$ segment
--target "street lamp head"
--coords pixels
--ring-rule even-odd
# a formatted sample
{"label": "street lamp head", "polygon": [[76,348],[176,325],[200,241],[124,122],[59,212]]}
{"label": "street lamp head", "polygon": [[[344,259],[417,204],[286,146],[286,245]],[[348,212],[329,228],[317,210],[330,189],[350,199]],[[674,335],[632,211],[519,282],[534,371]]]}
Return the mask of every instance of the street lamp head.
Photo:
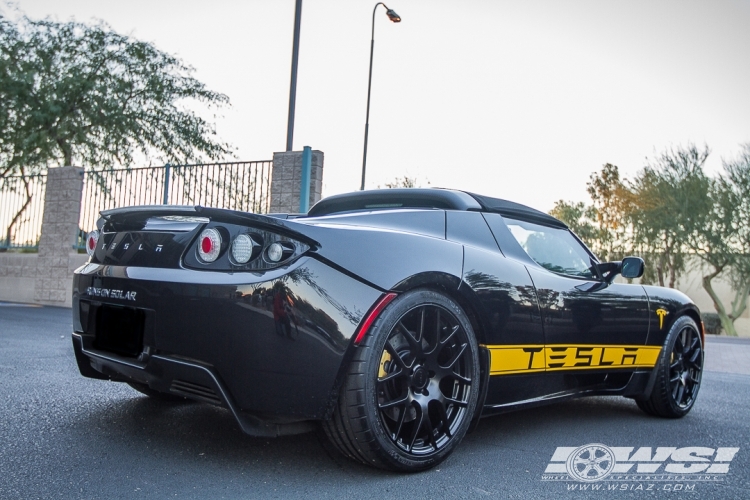
{"label": "street lamp head", "polygon": [[401,17],[392,9],[387,9],[386,14],[392,22],[397,23],[401,22]]}

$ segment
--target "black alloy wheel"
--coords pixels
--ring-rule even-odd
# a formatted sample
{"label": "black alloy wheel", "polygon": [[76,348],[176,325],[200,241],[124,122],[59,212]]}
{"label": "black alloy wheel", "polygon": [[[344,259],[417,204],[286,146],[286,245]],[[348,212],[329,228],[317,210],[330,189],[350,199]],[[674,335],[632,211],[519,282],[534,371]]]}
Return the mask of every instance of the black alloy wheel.
{"label": "black alloy wheel", "polygon": [[678,418],[687,414],[695,403],[701,384],[704,354],[700,333],[694,320],[686,316],[677,319],[670,329],[657,368],[657,378],[650,398],[646,400],[637,400],[638,406],[647,413],[654,415],[671,418]]}
{"label": "black alloy wheel", "polygon": [[471,323],[463,310],[450,298],[433,291],[417,290],[401,295],[385,309],[357,350],[349,375],[342,389],[339,404],[332,420],[325,424],[326,431],[334,444],[347,456],[386,469],[414,472],[435,466],[448,456],[466,433],[474,414],[479,388],[479,372],[478,349]]}

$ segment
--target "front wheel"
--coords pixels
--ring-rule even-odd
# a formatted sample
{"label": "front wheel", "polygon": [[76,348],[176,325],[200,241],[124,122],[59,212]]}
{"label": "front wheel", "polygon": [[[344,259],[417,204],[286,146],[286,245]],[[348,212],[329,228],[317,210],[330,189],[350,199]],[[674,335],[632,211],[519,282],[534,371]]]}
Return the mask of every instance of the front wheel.
{"label": "front wheel", "polygon": [[672,326],[666,338],[663,350],[656,367],[657,372],[655,385],[649,399],[636,401],[640,409],[649,414],[669,418],[678,418],[687,414],[694,405],[701,383],[704,355],[700,333],[694,320],[686,315],[677,319]]}
{"label": "front wheel", "polygon": [[444,295],[430,290],[415,290],[398,297],[384,310],[356,351],[332,418],[323,425],[330,440],[344,455],[367,464],[396,471],[415,472],[433,467],[446,458],[464,437],[474,414],[479,391],[479,373],[478,348],[473,329],[467,315],[455,301]]}

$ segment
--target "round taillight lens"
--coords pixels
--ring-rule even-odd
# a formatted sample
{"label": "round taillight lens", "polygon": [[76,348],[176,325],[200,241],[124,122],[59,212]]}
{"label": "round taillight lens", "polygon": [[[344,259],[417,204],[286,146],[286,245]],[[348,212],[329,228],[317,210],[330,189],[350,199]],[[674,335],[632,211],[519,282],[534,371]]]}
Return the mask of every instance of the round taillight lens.
{"label": "round taillight lens", "polygon": [[282,259],[284,250],[283,246],[279,243],[273,243],[268,247],[267,254],[268,260],[274,263],[278,262]]}
{"label": "round taillight lens", "polygon": [[232,257],[235,262],[239,264],[245,264],[252,258],[254,246],[256,245],[252,238],[246,234],[240,234],[232,241],[231,251]]}
{"label": "round taillight lens", "polygon": [[99,230],[93,230],[87,234],[86,241],[86,251],[89,256],[93,256],[95,252],[98,243],[99,235]]}
{"label": "round taillight lens", "polygon": [[208,263],[213,262],[218,258],[221,248],[221,234],[215,229],[210,228],[202,231],[199,238],[198,247],[198,253],[201,260]]}

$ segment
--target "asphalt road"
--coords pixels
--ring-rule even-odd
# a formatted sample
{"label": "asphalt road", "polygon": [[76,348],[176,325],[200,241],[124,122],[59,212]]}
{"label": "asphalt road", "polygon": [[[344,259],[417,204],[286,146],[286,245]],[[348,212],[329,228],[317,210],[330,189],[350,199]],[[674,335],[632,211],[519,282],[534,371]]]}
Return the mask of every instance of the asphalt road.
{"label": "asphalt road", "polygon": [[[600,397],[577,400],[485,419],[442,466],[424,473],[412,475],[386,473],[353,463],[333,452],[317,434],[261,440],[243,435],[228,412],[203,404],[166,404],[152,401],[122,384],[85,379],[77,373],[70,340],[71,322],[69,309],[0,306],[0,499],[67,498],[97,499],[186,498],[340,498],[344,499],[545,498],[750,498],[750,375],[706,370],[696,408],[682,420],[667,420],[644,416],[630,399]],[[602,443],[612,447],[737,447],[741,448],[719,482],[649,481],[602,482],[600,491],[578,491],[579,482],[541,480],[557,446],[575,447],[590,443]],[[740,342],[728,350],[750,349],[750,345]],[[709,342],[707,367],[711,368],[711,346]]]}

